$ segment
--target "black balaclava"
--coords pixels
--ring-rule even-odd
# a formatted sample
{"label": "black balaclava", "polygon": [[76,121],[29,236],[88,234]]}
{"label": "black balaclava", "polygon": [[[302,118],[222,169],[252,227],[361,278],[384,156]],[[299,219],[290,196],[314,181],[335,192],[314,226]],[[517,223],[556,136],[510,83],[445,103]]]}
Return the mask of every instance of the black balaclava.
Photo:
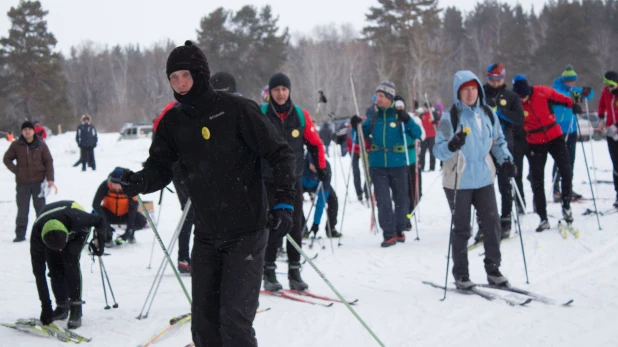
{"label": "black balaclava", "polygon": [[[268,86],[269,86],[270,102],[278,113],[288,112],[292,106],[291,93],[291,82],[288,76],[280,72],[275,74],[270,78]],[[290,95],[287,101],[282,105],[277,104],[277,103],[272,96],[272,90],[279,86],[284,86],[290,90]]]}
{"label": "black balaclava", "polygon": [[185,95],[181,95],[174,92],[174,96],[176,100],[185,105],[193,105],[199,97],[203,95],[209,88],[210,71],[206,57],[202,51],[190,41],[188,39],[183,46],[176,47],[169,55],[166,66],[166,73],[168,78],[173,72],[181,70],[189,70],[193,78],[193,85],[189,92]]}

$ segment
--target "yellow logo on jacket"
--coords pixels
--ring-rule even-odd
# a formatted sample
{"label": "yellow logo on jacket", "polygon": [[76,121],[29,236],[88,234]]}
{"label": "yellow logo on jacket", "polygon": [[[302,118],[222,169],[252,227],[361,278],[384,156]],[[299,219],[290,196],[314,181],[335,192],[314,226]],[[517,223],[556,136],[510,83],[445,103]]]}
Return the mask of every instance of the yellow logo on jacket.
{"label": "yellow logo on jacket", "polygon": [[397,126],[395,122],[391,122],[390,125],[391,128],[395,128]]}
{"label": "yellow logo on jacket", "polygon": [[529,115],[528,111],[524,111],[524,116],[527,117]]}
{"label": "yellow logo on jacket", "polygon": [[211,136],[210,130],[206,127],[203,127],[201,131],[202,135],[205,140],[209,140]]}
{"label": "yellow logo on jacket", "polygon": [[292,137],[296,138],[299,137],[300,133],[299,130],[295,129],[291,132]]}
{"label": "yellow logo on jacket", "polygon": [[500,105],[502,106],[506,106],[507,102],[505,99],[501,99],[503,100],[500,100]]}

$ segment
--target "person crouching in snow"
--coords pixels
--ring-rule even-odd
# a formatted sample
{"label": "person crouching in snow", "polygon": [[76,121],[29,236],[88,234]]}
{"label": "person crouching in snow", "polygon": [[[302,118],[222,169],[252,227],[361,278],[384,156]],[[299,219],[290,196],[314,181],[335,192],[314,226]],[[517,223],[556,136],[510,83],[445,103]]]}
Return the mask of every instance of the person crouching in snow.
{"label": "person crouching in snow", "polygon": [[462,289],[470,289],[476,285],[469,278],[467,244],[471,234],[470,218],[472,205],[478,212],[479,224],[484,236],[485,257],[484,261],[488,282],[495,285],[508,286],[508,280],[499,270],[501,261],[499,217],[494,186],[496,171],[491,155],[495,157],[498,163],[511,178],[516,176],[517,168],[512,162],[512,157],[509,151],[497,117],[493,111],[485,102],[485,96],[480,79],[470,71],[460,71],[455,74],[453,83],[455,103],[452,107],[450,113],[444,113],[439,125],[434,153],[439,160],[444,161],[443,184],[447,199],[453,214],[452,244],[453,270],[457,288]]}

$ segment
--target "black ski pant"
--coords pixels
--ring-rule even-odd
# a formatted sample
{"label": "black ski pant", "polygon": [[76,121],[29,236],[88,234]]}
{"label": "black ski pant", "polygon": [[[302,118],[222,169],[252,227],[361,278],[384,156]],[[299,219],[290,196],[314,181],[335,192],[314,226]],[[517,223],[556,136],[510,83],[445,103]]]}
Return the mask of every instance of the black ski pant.
{"label": "black ski pant", "polygon": [[[565,140],[569,156],[569,160],[571,171],[571,176],[573,176],[574,163],[575,159],[576,152],[577,138],[577,133],[573,133],[567,134],[562,135]],[[552,171],[552,178],[556,177],[555,178],[553,187],[554,191],[560,191],[560,187],[561,177],[560,173],[558,169],[558,166],[555,162]]]}
{"label": "black ski pant", "polygon": [[505,217],[509,216],[512,210],[513,202],[513,193],[511,183],[511,178],[498,163],[496,159],[492,156],[497,173],[497,178],[499,191],[501,196],[501,216]]}
{"label": "black ski pant", "polygon": [[501,261],[500,244],[500,234],[499,219],[495,192],[493,184],[479,189],[460,189],[456,191],[456,202],[455,199],[455,190],[444,188],[450,208],[453,212],[452,243],[453,275],[459,279],[463,277],[469,277],[468,266],[468,250],[467,252],[468,241],[471,235],[471,206],[474,206],[477,212],[479,228],[479,233],[484,235],[483,240],[485,252],[485,269],[487,273],[499,269]]}
{"label": "black ski pant", "polygon": [[[297,180],[295,187],[297,193],[294,202],[293,221],[293,225],[289,234],[299,246],[302,245],[302,234],[304,229],[303,218],[303,189],[301,180]],[[265,259],[266,262],[274,263],[276,260],[278,248],[282,247],[283,238],[279,237],[277,231],[273,230],[270,234],[268,240],[268,245],[266,250]],[[289,262],[296,262],[300,261],[300,253],[295,249],[291,243],[287,242],[286,245],[286,251]],[[275,199],[276,187],[273,183],[265,183],[269,206],[271,209],[275,204]]]}
{"label": "black ski pant", "polygon": [[562,206],[565,208],[570,208],[570,204],[572,188],[572,170],[571,170],[567,146],[563,137],[559,137],[549,142],[542,144],[529,144],[529,151],[530,172],[534,198],[533,199],[536,212],[542,220],[547,220],[546,201],[544,186],[544,171],[548,153],[552,156],[557,165],[562,178]]}
{"label": "black ski pant", "polygon": [[435,137],[429,137],[421,142],[421,153],[419,163],[419,167],[422,172],[425,168],[426,151],[428,151],[430,156],[430,161],[429,168],[430,172],[435,170],[435,165],[436,159],[433,153],[433,148],[435,144]]}
{"label": "black ski pant", "polygon": [[[191,328],[193,341],[197,347],[226,346],[257,346],[257,342],[252,324],[256,314],[263,272],[265,247],[268,237],[266,230],[256,230],[224,239],[210,240],[195,237],[192,253],[192,319]],[[196,226],[196,234],[199,234],[199,222]]]}
{"label": "black ski pant", "polygon": [[17,238],[22,238],[26,236],[30,203],[31,197],[35,210],[37,218],[45,205],[45,197],[37,197],[41,192],[41,183],[17,183],[16,188],[16,196],[17,212],[15,232]]}
{"label": "black ski pant", "polygon": [[[324,194],[327,198],[326,197],[326,202],[327,221],[326,226],[327,230],[329,223],[331,227],[336,230],[338,211],[338,198],[335,191],[332,186],[329,185]],[[324,206],[318,206],[317,202],[322,196],[322,188],[317,192],[317,187],[312,189],[306,189],[303,191],[315,194],[315,212],[314,216],[322,216],[323,212]],[[306,225],[306,219],[303,212],[302,218],[303,230]]]}
{"label": "black ski pant", "polygon": [[361,172],[360,165],[364,165],[360,161],[360,153],[353,153],[352,158],[352,171],[354,183],[355,190],[358,198],[362,198],[364,191],[364,195],[367,199],[371,199],[368,195],[367,190],[365,186],[361,184]]}
{"label": "black ski pant", "polygon": [[52,289],[57,305],[66,303],[67,299],[74,301],[79,301],[82,297],[82,289],[80,260],[82,250],[88,237],[88,233],[77,233],[78,237],[68,242],[67,246],[60,252],[45,248],[46,263],[49,270],[49,275]]}
{"label": "black ski pant", "polygon": [[416,192],[417,187],[416,182],[417,177],[416,166],[415,164],[408,166],[408,176],[409,176],[408,180],[409,184],[408,189],[410,205],[409,210],[411,214],[412,212],[420,200],[422,193],[422,173],[419,166],[418,175],[418,198]]}
{"label": "black ski pant", "polygon": [[616,193],[616,197],[618,200],[618,141],[613,140],[611,137],[607,137],[607,140],[608,148],[611,160],[613,164],[613,174],[614,188]]}
{"label": "black ski pant", "polygon": [[[528,154],[528,145],[525,137],[519,137],[515,136],[514,139],[513,154],[512,152],[514,163],[518,170],[517,175],[515,178],[516,184],[521,196],[522,201],[525,205],[525,200],[523,182],[523,169],[524,159]],[[518,204],[522,211],[525,211],[525,206],[523,206],[517,201]]]}
{"label": "black ski pant", "polygon": [[80,159],[82,166],[82,170],[85,171],[86,169],[86,164],[94,170],[96,170],[96,166],[94,154],[94,148],[92,147],[81,147],[80,150],[80,155],[81,153]]}
{"label": "black ski pant", "polygon": [[114,214],[110,211],[105,208],[102,208],[104,218],[107,224],[108,233],[106,236],[106,241],[111,241],[112,239],[111,224],[118,225],[126,225],[127,230],[131,229],[135,231],[143,229],[147,225],[147,220],[145,216],[141,213],[137,211],[137,205],[129,206],[129,213],[119,216]]}
{"label": "black ski pant", "polygon": [[[378,218],[381,229],[382,227],[384,240],[394,237],[404,231],[408,221],[407,214],[409,213],[410,205],[408,190],[408,185],[409,171],[407,166],[391,168],[371,168],[371,174],[378,211]],[[393,211],[393,200],[395,207]]]}
{"label": "black ski pant", "polygon": [[[190,208],[188,212],[185,220],[182,225],[178,238],[178,260],[188,260],[190,257],[190,242],[191,232],[193,228],[194,220],[194,209]],[[184,186],[182,186],[180,180],[174,176],[173,183],[183,212],[188,200],[188,195],[186,191]]]}

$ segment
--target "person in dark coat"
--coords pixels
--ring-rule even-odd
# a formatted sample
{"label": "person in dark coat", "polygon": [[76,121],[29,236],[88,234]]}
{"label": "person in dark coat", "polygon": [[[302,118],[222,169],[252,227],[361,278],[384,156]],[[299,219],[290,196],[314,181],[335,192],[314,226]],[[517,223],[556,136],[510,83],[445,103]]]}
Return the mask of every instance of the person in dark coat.
{"label": "person in dark coat", "polygon": [[332,140],[333,132],[329,122],[324,122],[321,127],[319,131],[319,136],[321,140],[325,147],[326,155],[328,155],[329,149],[330,144]]}
{"label": "person in dark coat", "polygon": [[90,123],[91,119],[89,115],[85,114],[81,117],[82,123],[77,129],[76,134],[76,141],[80,149],[80,160],[73,166],[75,167],[82,163],[82,171],[86,171],[86,164],[93,170],[96,170],[96,164],[94,154],[94,148],[96,148],[98,140],[98,135],[94,126]]}

